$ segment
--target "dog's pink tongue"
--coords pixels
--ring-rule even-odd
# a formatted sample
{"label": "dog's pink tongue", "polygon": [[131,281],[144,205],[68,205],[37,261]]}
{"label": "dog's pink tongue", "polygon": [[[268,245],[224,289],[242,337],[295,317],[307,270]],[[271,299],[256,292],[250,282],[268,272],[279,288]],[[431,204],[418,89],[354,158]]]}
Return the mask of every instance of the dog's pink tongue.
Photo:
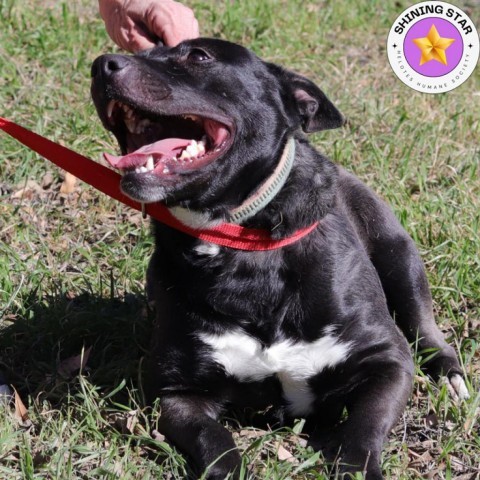
{"label": "dog's pink tongue", "polygon": [[213,142],[214,146],[219,146],[227,139],[229,132],[225,126],[214,120],[206,119],[204,122],[203,126],[207,135]]}
{"label": "dog's pink tongue", "polygon": [[192,140],[176,138],[169,138],[144,146],[133,152],[123,156],[114,156],[104,152],[103,156],[111,166],[117,169],[127,169],[145,165],[149,156],[153,156],[155,160],[157,160],[162,157],[166,157],[167,159],[175,157],[182,149],[187,147],[191,142]]}

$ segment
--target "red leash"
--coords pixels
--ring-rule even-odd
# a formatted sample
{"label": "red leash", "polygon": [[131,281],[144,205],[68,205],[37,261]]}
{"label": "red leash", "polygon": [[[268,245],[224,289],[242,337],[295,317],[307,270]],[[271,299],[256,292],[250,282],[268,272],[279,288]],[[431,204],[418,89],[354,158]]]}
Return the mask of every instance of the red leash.
{"label": "red leash", "polygon": [[[17,140],[29,148],[98,190],[138,211],[142,211],[142,205],[123,194],[120,189],[121,176],[112,170],[90,159],[22,127],[7,119],[0,117],[0,128]],[[247,228],[231,223],[226,223],[207,229],[194,229],[184,224],[171,214],[167,207],[158,202],[145,205],[145,212],[153,218],[173,228],[196,238],[222,246],[240,250],[259,251],[274,250],[294,243],[307,235],[317,227],[318,221],[310,226],[295,232],[292,236],[278,240],[272,239],[269,232],[265,230]]]}

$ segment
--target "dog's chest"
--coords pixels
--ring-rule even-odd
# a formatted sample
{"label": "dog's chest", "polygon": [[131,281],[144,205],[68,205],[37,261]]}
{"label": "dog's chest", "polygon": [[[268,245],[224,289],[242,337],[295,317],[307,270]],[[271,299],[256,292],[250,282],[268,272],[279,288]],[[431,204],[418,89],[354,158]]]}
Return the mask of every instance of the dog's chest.
{"label": "dog's chest", "polygon": [[222,366],[226,372],[241,381],[259,381],[275,374],[281,383],[284,396],[288,404],[289,413],[293,415],[306,415],[312,412],[314,395],[309,386],[308,380],[325,369],[343,362],[347,359],[352,346],[350,342],[342,342],[329,332],[313,342],[282,340],[275,343],[268,347],[263,347],[259,341],[239,329],[219,335],[200,334],[200,339],[210,347],[210,354],[213,360]]}

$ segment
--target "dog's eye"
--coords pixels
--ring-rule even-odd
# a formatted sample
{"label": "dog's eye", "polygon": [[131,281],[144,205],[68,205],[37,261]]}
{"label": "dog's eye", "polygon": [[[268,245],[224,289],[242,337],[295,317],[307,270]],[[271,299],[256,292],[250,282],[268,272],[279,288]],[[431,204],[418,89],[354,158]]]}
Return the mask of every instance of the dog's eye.
{"label": "dog's eye", "polygon": [[211,60],[211,59],[210,55],[203,50],[201,49],[195,48],[190,51],[187,58],[190,61],[197,63],[201,63],[206,61]]}

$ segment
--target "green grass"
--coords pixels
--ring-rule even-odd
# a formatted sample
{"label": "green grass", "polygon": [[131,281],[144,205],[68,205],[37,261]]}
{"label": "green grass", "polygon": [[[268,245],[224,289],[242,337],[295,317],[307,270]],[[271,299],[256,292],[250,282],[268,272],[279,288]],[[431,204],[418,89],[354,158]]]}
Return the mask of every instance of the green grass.
{"label": "green grass", "polygon": [[[139,373],[148,342],[152,317],[144,298],[145,267],[152,250],[148,222],[81,183],[71,196],[58,193],[62,173],[6,136],[0,135],[0,358],[0,365],[27,404],[33,427],[22,428],[9,406],[0,407],[0,479],[110,479],[185,478],[188,468],[179,453],[160,438],[151,438],[160,412],[144,404]],[[431,384],[419,373],[410,406],[392,434],[383,459],[387,479],[412,479],[416,478],[469,479],[479,475],[480,453],[479,411],[480,333],[480,166],[480,76],[478,68],[468,82],[448,94],[430,96],[413,92],[395,78],[386,60],[385,43],[391,23],[410,2],[249,0],[221,2],[192,0],[204,34],[218,36],[249,45],[258,55],[305,74],[316,81],[349,119],[348,128],[311,137],[315,144],[335,161],[350,169],[388,201],[417,243],[427,267],[440,326],[460,352],[473,398],[459,406],[448,397],[446,388]],[[95,8],[96,2],[35,2],[31,0],[0,0],[0,114],[94,158],[116,148],[113,139],[101,128],[89,96],[89,68],[95,56],[116,49],[106,35]],[[323,479],[329,470],[320,456],[303,445],[300,424],[292,431],[261,432],[241,429],[233,419],[227,421],[244,453],[244,468],[252,464],[262,479]],[[92,346],[86,369],[68,380],[58,374],[58,364]],[[477,26],[480,22],[478,2],[469,0],[455,4],[468,10]],[[277,459],[280,444],[295,455],[295,461]]]}

